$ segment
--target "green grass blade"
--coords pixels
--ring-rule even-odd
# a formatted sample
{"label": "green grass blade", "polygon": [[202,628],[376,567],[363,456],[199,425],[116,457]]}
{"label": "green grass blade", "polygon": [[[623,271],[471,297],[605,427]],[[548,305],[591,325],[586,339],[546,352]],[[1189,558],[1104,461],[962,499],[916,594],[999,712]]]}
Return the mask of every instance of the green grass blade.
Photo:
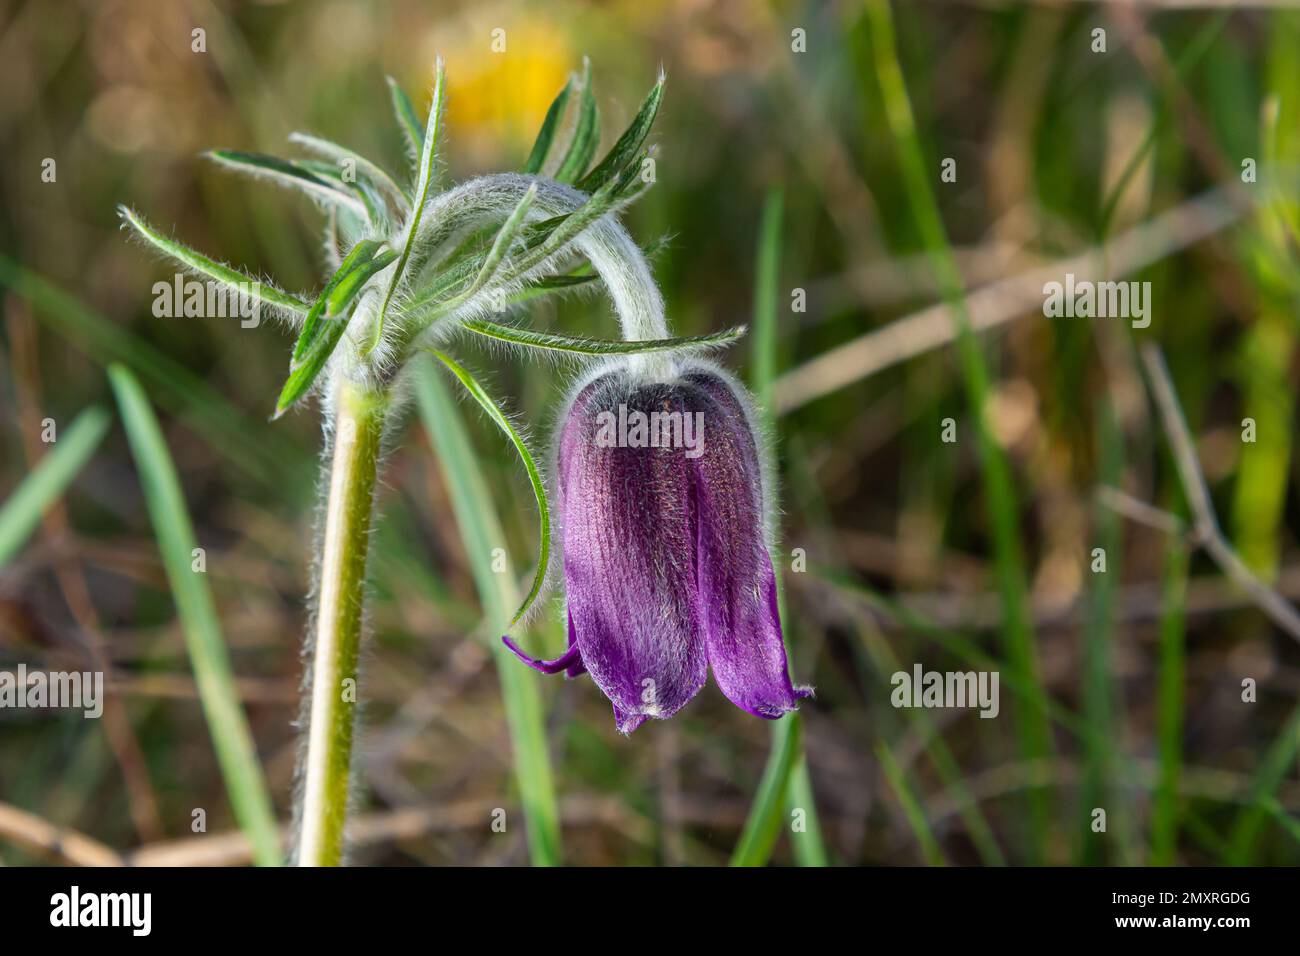
{"label": "green grass blade", "polygon": [[742,325],[720,332],[701,335],[648,340],[616,340],[566,336],[496,323],[485,320],[468,320],[461,324],[466,330],[482,336],[516,345],[538,349],[587,355],[633,354],[697,348],[714,348],[729,345],[743,336],[747,329]]}
{"label": "green grass blade", "polygon": [[881,768],[890,787],[901,805],[906,819],[918,841],[924,858],[930,866],[948,866],[947,861],[931,829],[921,806],[907,785],[904,773],[886,743],[879,741],[876,751]]}
{"label": "green grass blade", "polygon": [[[1007,862],[988,821],[967,784],[962,770],[940,730],[924,709],[907,708],[903,712],[915,735],[925,742],[926,751],[946,787],[950,790],[961,806],[959,813],[983,864],[990,866],[1006,866]],[[880,679],[879,687],[881,699],[887,698],[891,689],[890,677],[901,669],[900,663],[885,639],[873,627],[865,627],[859,622],[858,631]]]}
{"label": "green grass blade", "polygon": [[1294,708],[1266,753],[1252,781],[1247,805],[1241,809],[1229,835],[1229,860],[1234,865],[1247,865],[1252,861],[1255,844],[1268,812],[1267,807],[1269,801],[1294,767],[1300,747],[1300,706]]}
{"label": "green grass blade", "polygon": [[776,300],[779,282],[783,212],[783,195],[779,189],[770,189],[766,195],[760,222],[754,288],[754,312],[750,383],[757,405],[766,410],[771,408],[772,386],[776,374],[777,356],[777,319]]}
{"label": "green grass blade", "polygon": [[[802,811],[805,826],[802,832],[790,831],[796,859],[802,865],[824,866],[828,863],[813,791],[802,746],[801,717],[793,712],[774,724],[767,765],[739,843],[733,855],[733,864],[740,860],[745,865],[761,865],[768,860],[786,809]],[[766,197],[756,259],[753,358],[750,383],[758,413],[769,429],[772,425],[770,398],[775,371],[776,317],[775,300],[781,254],[781,226],[784,200],[780,190],[771,190]],[[778,592],[778,614],[786,621],[783,580],[780,561],[773,560]],[[772,800],[765,787],[770,783],[780,788]],[[753,854],[763,850],[761,860]]]}
{"label": "green grass blade", "polygon": [[395,116],[412,156],[420,156],[423,148],[424,134],[418,115],[409,97],[393,77],[389,76],[386,80],[389,88],[391,102]]}
{"label": "green grass blade", "polygon": [[665,77],[661,74],[660,78],[645,99],[633,121],[598,165],[577,183],[577,188],[590,193],[599,188],[611,179],[618,177],[627,166],[636,159],[655,121],[664,91]]}
{"label": "green grass blade", "polygon": [[340,183],[325,178],[295,162],[264,154],[223,149],[209,151],[206,155],[221,165],[257,178],[264,178],[284,187],[301,191],[329,206],[341,206],[362,217],[369,217],[369,211],[360,199]]}
{"label": "green grass blade", "polygon": [[[1159,99],[1155,117],[1143,140],[1126,163],[1109,192],[1103,199],[1097,230],[1098,238],[1104,240],[1117,209],[1127,190],[1128,185],[1156,144],[1159,134],[1171,112],[1170,99],[1166,97]],[[1207,22],[1189,44],[1174,65],[1174,81],[1180,83],[1191,73],[1219,36],[1226,24],[1230,10],[1224,10]]]}
{"label": "green grass blade", "polygon": [[14,558],[37,528],[45,511],[56,501],[90,460],[107,432],[112,418],[104,408],[90,407],[80,414],[55,442],[52,448],[35,466],[0,507],[0,568]]}
{"label": "green grass blade", "polygon": [[1269,814],[1297,844],[1300,844],[1300,821],[1290,814],[1275,797],[1269,797],[1264,802],[1264,808]]}
{"label": "green grass blade", "polygon": [[132,368],[187,425],[206,438],[224,458],[253,478],[281,487],[308,488],[312,484],[306,477],[305,466],[316,467],[311,455],[281,435],[272,448],[269,430],[260,419],[254,421],[200,377],[124,327],[93,310],[45,278],[0,254],[0,283],[31,304],[35,315],[67,344],[104,366],[119,360]]}
{"label": "green grass blade", "polygon": [[1184,664],[1184,637],[1186,590],[1189,556],[1184,542],[1176,537],[1168,541],[1162,590],[1157,691],[1157,736],[1159,744],[1159,772],[1151,813],[1152,846],[1150,865],[1169,866],[1176,862],[1180,807],[1179,786],[1181,777],[1185,671]]}
{"label": "green grass blade", "polygon": [[783,826],[787,792],[792,772],[802,758],[802,730],[797,714],[788,714],[774,723],[772,749],[753,800],[752,806],[730,860],[730,865],[737,867],[755,867],[767,864]]}
{"label": "green grass blade", "polygon": [[574,183],[583,175],[593,156],[597,147],[600,133],[598,111],[593,92],[590,66],[589,61],[584,60],[584,74],[576,124],[568,149],[553,178],[559,182]]}
{"label": "green grass blade", "polygon": [[529,156],[522,169],[525,174],[537,174],[541,172],[554,140],[560,121],[563,116],[573,85],[571,77],[550,105]]}
{"label": "green grass blade", "polygon": [[[1086,762],[1081,794],[1086,807],[1109,807],[1108,820],[1120,836],[1117,863],[1134,864],[1136,841],[1128,832],[1130,816],[1124,805],[1116,776],[1118,736],[1115,731],[1120,700],[1112,685],[1112,645],[1116,624],[1117,591],[1122,572],[1122,526],[1115,510],[1098,503],[1095,507],[1095,535],[1091,547],[1101,547],[1109,562],[1104,573],[1089,574],[1085,622],[1081,696],[1083,714],[1091,733],[1085,747]],[[1124,460],[1123,434],[1111,402],[1103,399],[1095,416],[1098,441],[1099,481],[1105,485],[1119,486],[1123,478]],[[1100,865],[1107,862],[1106,845],[1091,831],[1090,818],[1081,815],[1075,828],[1078,865]]]}
{"label": "green grass blade", "polygon": [[220,628],[213,599],[203,575],[190,570],[195,538],[180,484],[160,428],[141,386],[126,366],[113,365],[108,372],[130,444],[181,624],[201,703],[236,820],[249,839],[258,865],[279,865],[283,860],[273,807],[244,712],[236,692],[229,657]]}
{"label": "green grass blade", "polygon": [[522,438],[498,405],[466,369],[445,353],[430,348],[432,353],[452,372],[493,421],[508,437],[518,453],[527,473],[534,494],[539,516],[539,559],[530,590],[510,620],[510,626],[515,625],[527,612],[541,592],[549,565],[550,551],[550,505],[543,481],[533,456]]}
{"label": "green grass blade", "polygon": [[148,225],[133,209],[120,205],[117,212],[123,221],[135,230],[137,234],[157,250],[176,261],[188,269],[206,276],[242,294],[248,295],[270,305],[300,314],[306,314],[310,305],[300,298],[276,289],[247,274],[223,265],[180,243],[167,238]]}
{"label": "green grass blade", "polygon": [[797,865],[804,867],[826,867],[830,865],[805,753],[801,747],[801,753],[790,774],[785,801],[787,813],[792,814],[796,809],[804,812],[804,827],[801,832],[791,828],[791,840]]}
{"label": "green grass blade", "polygon": [[[1007,457],[994,439],[987,415],[989,400],[989,373],[967,311],[963,278],[953,257],[914,122],[910,99],[898,58],[891,11],[886,0],[868,0],[867,9],[877,78],[887,117],[898,150],[905,191],[956,329],[958,354],[969,409],[975,428],[1003,615],[1002,629],[1010,665],[1024,682],[1041,690],[1033,631],[1027,615],[1024,564],[1020,546],[1018,505]],[[1040,706],[1017,711],[1015,718],[1023,758],[1032,761],[1045,759],[1053,753],[1051,730]],[[1046,845],[1050,813],[1045,792],[1035,787],[1029,794],[1032,857],[1036,862]]]}
{"label": "green grass blade", "polygon": [[398,262],[376,319],[374,333],[365,351],[370,352],[381,340],[387,311],[395,293],[402,280],[423,216],[426,205],[432,191],[436,170],[435,161],[437,152],[445,86],[445,71],[443,61],[439,56],[435,68],[435,82],[420,154],[420,161],[416,178],[415,199],[410,220],[406,227],[406,236]]}
{"label": "green grass blade", "polygon": [[[459,407],[443,381],[428,365],[418,370],[416,385],[419,413],[436,452],[483,608],[494,634],[502,633],[518,601],[513,574],[492,572],[491,549],[504,546],[504,536],[486,491],[487,487],[462,422]],[[524,809],[531,860],[537,865],[560,865],[561,859],[559,814],[545,732],[545,718],[541,697],[541,675],[519,663],[501,641],[491,640],[512,742],[515,774]]]}

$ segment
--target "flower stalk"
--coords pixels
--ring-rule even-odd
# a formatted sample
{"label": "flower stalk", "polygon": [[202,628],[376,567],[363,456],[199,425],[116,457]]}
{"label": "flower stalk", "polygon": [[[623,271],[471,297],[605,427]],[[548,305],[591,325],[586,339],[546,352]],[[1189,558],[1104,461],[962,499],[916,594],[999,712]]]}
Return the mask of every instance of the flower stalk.
{"label": "flower stalk", "polygon": [[336,390],[333,442],[318,571],[318,605],[314,624],[308,700],[309,726],[307,748],[301,772],[302,799],[298,864],[308,866],[335,866],[342,862],[357,695],[357,667],[362,634],[366,566],[384,421],[388,403],[384,396],[342,379]]}
{"label": "flower stalk", "polygon": [[[294,161],[231,149],[209,154],[224,167],[308,195],[327,212],[323,240],[330,275],[322,288],[308,296],[288,293],[170,239],[127,208],[121,210],[124,225],[153,249],[189,270],[269,309],[296,333],[286,378],[275,404],[276,419],[318,394],[328,422],[327,481],[316,559],[316,590],[302,715],[306,740],[297,780],[297,863],[338,866],[344,859],[368,553],[385,422],[412,396],[413,358],[433,352],[510,440],[525,466],[538,508],[540,547],[531,589],[506,623],[514,591],[482,562],[502,536],[491,531],[486,500],[475,502],[467,442],[444,454],[468,554],[490,619],[513,627],[537,604],[548,576],[552,522],[546,483],[521,429],[452,353],[464,341],[509,345],[530,354],[561,354],[589,365],[580,384],[602,376],[643,397],[665,390],[717,411],[716,440],[738,454],[707,462],[708,518],[712,591],[722,598],[710,605],[723,683],[744,708],[766,717],[786,712],[799,696],[786,675],[763,536],[763,488],[749,406],[741,388],[697,353],[733,342],[743,330],[673,338],[664,313],[664,304],[644,254],[617,219],[653,182],[653,148],[645,145],[664,91],[662,73],[625,132],[593,167],[600,129],[588,69],[559,93],[522,172],[487,175],[441,191],[436,182],[444,81],[439,61],[427,123],[421,129],[409,99],[390,81],[394,107],[414,160],[408,186],[346,147],[304,132],[291,137],[312,156]],[[502,668],[500,677],[533,862],[561,862],[558,815],[540,696],[524,668]],[[604,289],[620,322],[622,340],[566,336],[492,318],[534,299],[587,285]],[[691,695],[680,695],[662,705],[623,701],[628,728],[650,716],[665,717]],[[452,415],[435,410],[427,374],[419,403],[433,435],[448,439]],[[691,660],[702,663],[703,605],[690,623]],[[743,524],[743,542],[722,540],[721,529]],[[692,551],[694,537],[677,549],[677,556]],[[510,651],[497,644],[496,656],[503,664]],[[558,122],[571,106],[573,122]]]}

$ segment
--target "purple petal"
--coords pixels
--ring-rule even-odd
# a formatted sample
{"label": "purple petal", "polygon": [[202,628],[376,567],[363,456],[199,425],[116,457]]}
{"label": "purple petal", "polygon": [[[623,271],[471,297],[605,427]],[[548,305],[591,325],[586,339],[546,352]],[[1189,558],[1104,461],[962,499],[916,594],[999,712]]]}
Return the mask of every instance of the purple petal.
{"label": "purple petal", "polygon": [[527,655],[509,635],[503,635],[502,640],[506,647],[515,654],[517,658],[529,666],[545,674],[554,674],[567,669],[571,672],[574,666],[581,666],[580,656],[577,648],[571,645],[564,655],[549,661]]}
{"label": "purple petal", "polygon": [[564,541],[564,565],[571,627],[584,665],[614,706],[619,730],[628,734],[648,717],[669,718],[697,693],[708,677],[695,592],[693,469],[682,448],[602,447],[597,441],[596,417],[601,410],[617,413],[620,402],[645,411],[681,406],[680,390],[654,385],[631,389],[599,380],[578,397],[561,438],[559,472]]}
{"label": "purple petal", "polygon": [[775,575],[764,539],[762,478],[757,449],[743,406],[723,381],[712,376],[692,375],[689,379],[700,388],[695,394],[706,419],[703,454],[696,460],[697,544],[698,581],[709,663],[720,689],[735,705],[757,716],[775,719],[795,708],[797,701],[812,691],[791,686],[776,599]]}
{"label": "purple petal", "polygon": [[624,735],[628,735],[640,727],[648,718],[642,714],[628,714],[623,712],[616,704],[613,709],[616,723],[617,730]]}
{"label": "purple petal", "polygon": [[577,645],[577,637],[573,622],[572,615],[567,614],[569,647],[573,650],[578,652],[576,660],[568,667],[566,673],[569,678],[575,678],[588,672],[585,665],[582,661],[580,651]]}
{"label": "purple petal", "polygon": [[[758,598],[752,601],[747,596],[733,604],[729,616],[719,613],[711,614],[707,638],[708,657],[715,681],[733,704],[754,715],[769,719],[775,719],[796,708],[798,700],[812,695],[812,688],[793,686],[788,674],[788,666],[777,607],[775,579],[769,558]],[[729,622],[722,623],[723,617],[729,617]]]}

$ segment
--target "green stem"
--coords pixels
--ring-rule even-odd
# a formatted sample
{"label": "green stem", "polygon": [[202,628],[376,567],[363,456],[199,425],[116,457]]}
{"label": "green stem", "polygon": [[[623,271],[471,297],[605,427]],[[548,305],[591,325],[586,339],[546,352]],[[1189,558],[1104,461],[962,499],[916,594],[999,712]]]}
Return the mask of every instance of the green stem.
{"label": "green stem", "polygon": [[345,381],[337,387],[332,460],[323,535],[320,545],[318,592],[310,685],[308,745],[302,772],[301,828],[298,851],[299,866],[338,866],[342,861],[357,692],[357,665],[362,632],[366,563],[373,511],[373,501],[386,405],[383,397]]}

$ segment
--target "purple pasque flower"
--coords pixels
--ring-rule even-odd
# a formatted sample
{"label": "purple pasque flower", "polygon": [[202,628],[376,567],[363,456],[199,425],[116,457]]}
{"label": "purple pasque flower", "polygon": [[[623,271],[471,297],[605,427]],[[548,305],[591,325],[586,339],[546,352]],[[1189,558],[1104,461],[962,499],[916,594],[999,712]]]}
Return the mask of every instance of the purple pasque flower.
{"label": "purple pasque flower", "polygon": [[618,730],[629,734],[648,718],[669,719],[703,687],[710,667],[721,690],[739,708],[772,720],[792,710],[812,690],[791,686],[777,607],[775,578],[766,542],[767,489],[756,432],[742,388],[714,366],[692,360],[668,375],[648,377],[641,366],[622,363],[602,372],[579,389],[565,417],[559,439],[557,473],[569,631],[569,651],[552,662],[527,657],[508,636],[504,641],[524,662],[546,673],[590,674],[612,703]]}

